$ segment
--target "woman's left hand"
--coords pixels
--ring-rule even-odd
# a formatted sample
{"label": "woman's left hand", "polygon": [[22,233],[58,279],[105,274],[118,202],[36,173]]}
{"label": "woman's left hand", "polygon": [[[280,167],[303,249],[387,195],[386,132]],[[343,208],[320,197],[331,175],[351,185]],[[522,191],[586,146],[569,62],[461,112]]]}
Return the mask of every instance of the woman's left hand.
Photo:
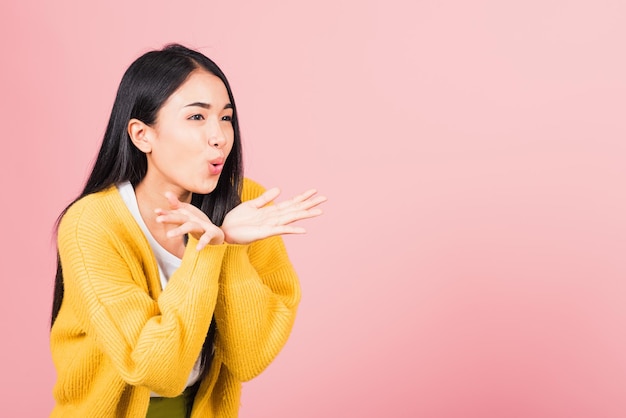
{"label": "woman's left hand", "polygon": [[288,234],[301,234],[306,232],[303,227],[289,225],[296,221],[321,215],[323,211],[316,207],[327,200],[324,196],[316,195],[317,191],[313,189],[307,191],[289,200],[273,205],[267,205],[276,199],[280,193],[279,188],[271,188],[257,198],[242,203],[233,209],[227,214],[221,227],[226,242],[233,244],[248,244],[257,240],[277,235]]}
{"label": "woman's left hand", "polygon": [[166,195],[170,208],[169,210],[159,209],[154,210],[157,215],[157,222],[178,225],[178,226],[168,231],[166,235],[170,238],[189,234],[198,240],[197,250],[200,250],[207,245],[218,245],[223,243],[224,239],[224,234],[221,229],[213,224],[206,214],[196,207],[188,203],[180,202],[176,196],[171,192],[167,192]]}

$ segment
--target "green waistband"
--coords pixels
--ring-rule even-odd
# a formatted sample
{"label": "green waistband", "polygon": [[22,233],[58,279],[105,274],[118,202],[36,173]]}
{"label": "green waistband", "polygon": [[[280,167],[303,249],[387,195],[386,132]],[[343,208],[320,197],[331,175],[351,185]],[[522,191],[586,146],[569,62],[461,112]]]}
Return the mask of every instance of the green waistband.
{"label": "green waistband", "polygon": [[172,398],[158,397],[151,397],[149,406],[146,418],[188,418],[190,415],[193,398],[193,392],[192,388],[187,388],[181,395]]}

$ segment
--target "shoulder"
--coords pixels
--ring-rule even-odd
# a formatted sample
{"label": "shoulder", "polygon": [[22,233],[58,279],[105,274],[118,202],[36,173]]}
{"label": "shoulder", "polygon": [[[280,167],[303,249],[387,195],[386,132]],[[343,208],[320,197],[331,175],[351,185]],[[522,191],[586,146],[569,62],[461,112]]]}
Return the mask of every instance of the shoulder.
{"label": "shoulder", "polygon": [[247,201],[255,198],[259,196],[265,192],[265,188],[261,185],[255,181],[249,178],[244,178],[243,182],[242,193],[242,201]]}
{"label": "shoulder", "polygon": [[92,229],[104,226],[112,223],[119,217],[119,205],[123,203],[115,185],[105,189],[105,190],[85,196],[79,199],[72,204],[63,215],[59,224],[59,234],[74,231],[78,229]]}

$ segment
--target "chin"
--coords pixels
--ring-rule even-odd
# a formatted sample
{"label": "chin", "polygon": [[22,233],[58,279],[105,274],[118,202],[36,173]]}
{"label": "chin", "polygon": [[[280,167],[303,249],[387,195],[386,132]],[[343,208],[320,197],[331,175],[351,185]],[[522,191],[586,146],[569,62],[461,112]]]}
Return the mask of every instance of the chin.
{"label": "chin", "polygon": [[218,181],[214,181],[214,182],[207,183],[200,185],[199,185],[192,190],[191,189],[192,193],[199,194],[208,194],[212,193],[215,189],[217,185]]}

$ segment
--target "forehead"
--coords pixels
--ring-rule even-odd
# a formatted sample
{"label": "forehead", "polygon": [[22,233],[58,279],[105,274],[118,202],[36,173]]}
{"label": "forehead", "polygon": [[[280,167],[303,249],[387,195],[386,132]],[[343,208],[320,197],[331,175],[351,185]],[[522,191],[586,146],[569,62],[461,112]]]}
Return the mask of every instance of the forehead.
{"label": "forehead", "polygon": [[204,70],[194,70],[177,90],[166,101],[165,105],[185,106],[191,103],[199,102],[211,104],[213,106],[223,108],[226,104],[230,103],[227,90],[224,84],[220,78]]}

